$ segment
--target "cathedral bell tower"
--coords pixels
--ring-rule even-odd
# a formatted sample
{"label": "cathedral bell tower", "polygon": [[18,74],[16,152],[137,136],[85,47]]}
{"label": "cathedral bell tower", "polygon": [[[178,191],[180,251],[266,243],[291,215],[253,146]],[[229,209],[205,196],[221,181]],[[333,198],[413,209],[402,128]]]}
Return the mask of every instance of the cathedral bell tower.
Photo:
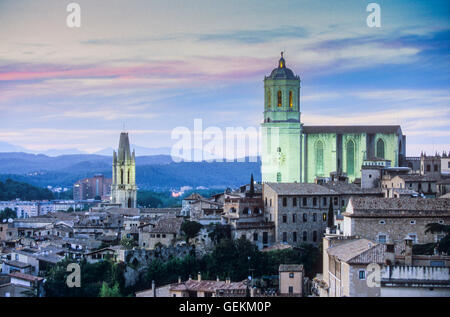
{"label": "cathedral bell tower", "polygon": [[135,154],[134,149],[131,155],[128,134],[129,133],[123,132],[120,135],[119,147],[117,152],[113,151],[112,181],[111,190],[112,203],[120,203],[122,208],[136,208],[137,189],[135,183]]}
{"label": "cathedral bell tower", "polygon": [[301,132],[299,96],[300,92],[300,78],[293,73],[293,71],[286,67],[286,63],[282,52],[277,68],[273,69],[270,75],[265,77],[264,82],[265,101],[264,110],[264,121],[261,125],[262,129],[262,151],[261,156],[262,160],[261,171],[263,182],[300,182],[301,178]]}

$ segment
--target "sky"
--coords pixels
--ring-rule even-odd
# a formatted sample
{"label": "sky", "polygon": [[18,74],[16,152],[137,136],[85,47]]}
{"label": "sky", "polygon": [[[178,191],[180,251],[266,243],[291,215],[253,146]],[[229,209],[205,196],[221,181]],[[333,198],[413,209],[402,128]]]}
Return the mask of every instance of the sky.
{"label": "sky", "polygon": [[39,151],[74,148],[91,153],[107,148],[116,148],[121,130],[129,131],[131,143],[148,148],[171,147],[176,141],[171,138],[172,130],[178,127],[193,129],[195,119],[202,119],[203,127],[253,127],[257,129],[263,118],[263,80],[276,66],[282,50],[287,64],[301,79],[300,106],[304,125],[400,124],[407,137],[407,155],[417,155],[421,152],[450,151],[450,1],[375,1],[381,7],[381,28],[367,27],[367,5],[372,1],[356,0],[325,1],[201,0],[126,0],[78,0],[81,10],[81,28],[69,28],[66,23],[68,0],[0,0],[0,141]]}

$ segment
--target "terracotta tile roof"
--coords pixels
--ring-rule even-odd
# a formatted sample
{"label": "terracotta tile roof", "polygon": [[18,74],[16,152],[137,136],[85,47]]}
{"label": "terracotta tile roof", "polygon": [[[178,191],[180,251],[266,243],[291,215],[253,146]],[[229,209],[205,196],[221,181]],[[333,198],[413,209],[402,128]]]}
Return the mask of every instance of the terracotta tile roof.
{"label": "terracotta tile roof", "polygon": [[25,280],[32,282],[42,281],[45,278],[41,277],[35,276],[18,272],[14,272],[9,274],[12,278],[13,277],[20,279]]}
{"label": "terracotta tile roof", "polygon": [[356,239],[336,245],[327,249],[328,254],[337,258],[343,262],[357,264],[380,263],[384,263],[384,254],[385,246],[382,244],[378,244],[370,240],[366,239]]}
{"label": "terracotta tile roof", "polygon": [[303,270],[303,265],[293,264],[281,264],[279,267],[279,272],[302,272]]}
{"label": "terracotta tile roof", "polygon": [[352,197],[349,203],[353,209],[353,213],[345,212],[343,216],[348,216],[352,217],[359,216],[375,216],[379,215],[412,217],[427,216],[450,216],[450,199],[446,198],[429,198],[425,199],[421,198],[412,198],[408,197],[394,198],[355,197]]}
{"label": "terracotta tile roof", "polygon": [[279,195],[337,195],[338,193],[321,185],[316,184],[312,183],[265,183],[264,185],[268,186],[272,189]]}
{"label": "terracotta tile roof", "polygon": [[211,292],[215,292],[220,289],[221,290],[230,290],[232,289],[245,290],[246,286],[243,281],[239,282],[232,282],[228,283],[224,281],[204,280],[199,281],[194,279],[183,282],[171,285],[170,290],[173,291],[192,291]]}
{"label": "terracotta tile roof", "polygon": [[149,232],[156,233],[178,233],[180,230],[184,219],[182,218],[169,217],[167,218],[162,218],[156,223],[154,227],[149,227]]}
{"label": "terracotta tile roof", "polygon": [[379,188],[370,188],[364,189],[357,185],[352,183],[338,182],[331,182],[323,184],[323,186],[329,189],[334,191],[339,194],[349,194],[347,195],[356,194],[382,194],[382,190]]}

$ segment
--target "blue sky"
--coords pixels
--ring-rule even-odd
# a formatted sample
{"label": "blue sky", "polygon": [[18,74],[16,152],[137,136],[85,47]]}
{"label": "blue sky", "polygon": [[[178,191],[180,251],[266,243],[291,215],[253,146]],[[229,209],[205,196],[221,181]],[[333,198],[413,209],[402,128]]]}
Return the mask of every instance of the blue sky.
{"label": "blue sky", "polygon": [[152,1],[78,0],[81,7],[81,29],[71,29],[66,26],[66,6],[70,1],[2,1],[0,8],[0,140],[35,150],[75,148],[90,152],[117,146],[118,135],[124,125],[130,133],[132,143],[147,147],[170,147],[174,142],[170,137],[173,127],[184,126],[192,129],[194,118],[202,118],[204,127],[258,126],[262,119],[263,99],[263,78],[276,66],[280,51],[284,51],[287,64],[302,79],[301,98],[302,121],[307,125],[330,124],[400,124],[407,137],[407,155],[417,155],[422,150],[429,152],[450,150],[450,5],[448,1],[375,1],[381,6],[381,28],[369,28],[366,24],[366,5],[372,1],[355,0],[347,1],[210,1]]}

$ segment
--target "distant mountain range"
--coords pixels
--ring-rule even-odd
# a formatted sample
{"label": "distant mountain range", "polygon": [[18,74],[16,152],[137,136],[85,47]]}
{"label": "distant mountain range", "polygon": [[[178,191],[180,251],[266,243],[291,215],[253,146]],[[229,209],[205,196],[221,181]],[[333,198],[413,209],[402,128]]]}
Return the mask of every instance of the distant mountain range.
{"label": "distant mountain range", "polygon": [[[50,156],[70,155],[75,154],[93,154],[104,155],[111,156],[114,148],[106,148],[93,153],[89,153],[75,148],[61,149],[50,149],[43,151],[38,151],[32,150],[19,146],[5,142],[0,141],[0,153],[20,152],[34,154],[42,154]],[[153,148],[149,148],[131,144],[131,148],[135,150],[137,154],[141,155],[170,155],[171,148],[167,147]]]}
{"label": "distant mountain range", "polygon": [[[136,175],[138,187],[142,189],[174,189],[184,186],[216,188],[235,187],[249,182],[251,172],[256,180],[260,180],[260,162],[211,162],[187,162],[175,163],[170,155],[144,155],[136,157]],[[51,186],[57,186],[70,187],[77,180],[100,173],[111,178],[112,148],[109,155],[87,154],[76,154],[53,156],[18,152],[0,153],[0,180],[11,178],[15,180],[29,183],[33,185],[42,187]]]}

